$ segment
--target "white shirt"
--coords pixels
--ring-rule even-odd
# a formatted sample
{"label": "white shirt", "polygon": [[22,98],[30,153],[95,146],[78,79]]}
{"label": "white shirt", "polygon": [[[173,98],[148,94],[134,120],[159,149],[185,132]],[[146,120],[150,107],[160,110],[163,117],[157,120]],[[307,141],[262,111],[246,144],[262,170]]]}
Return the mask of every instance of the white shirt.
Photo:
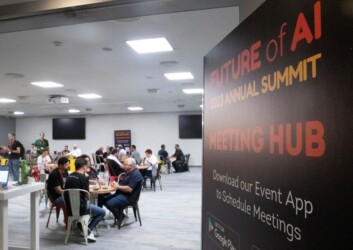
{"label": "white shirt", "polygon": [[45,172],[44,173],[45,166],[46,164],[50,164],[51,163],[51,159],[49,155],[47,155],[43,158],[41,154],[37,159],[37,164],[40,170],[40,173],[44,174]]}
{"label": "white shirt", "polygon": [[127,154],[126,150],[122,149],[120,149],[118,153],[118,158],[119,160],[123,160],[123,159]]}
{"label": "white shirt", "polygon": [[151,156],[145,159],[144,164],[144,165],[148,166],[147,170],[152,170],[152,166],[156,164],[158,164],[158,159],[155,155],[151,155]]}
{"label": "white shirt", "polygon": [[80,156],[81,154],[82,156],[81,150],[78,148],[74,149],[72,149],[68,154],[68,155],[72,155],[76,157]]}

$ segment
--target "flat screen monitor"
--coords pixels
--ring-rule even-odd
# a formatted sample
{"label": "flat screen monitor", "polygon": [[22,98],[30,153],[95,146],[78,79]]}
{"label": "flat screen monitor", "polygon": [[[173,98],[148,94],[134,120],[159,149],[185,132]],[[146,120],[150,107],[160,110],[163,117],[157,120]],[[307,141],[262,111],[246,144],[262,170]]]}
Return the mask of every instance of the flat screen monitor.
{"label": "flat screen monitor", "polygon": [[202,115],[179,115],[179,138],[182,139],[201,139],[202,137]]}
{"label": "flat screen monitor", "polygon": [[53,139],[62,140],[72,139],[72,140],[76,139],[80,140],[85,139],[85,128],[86,122],[85,118],[54,118],[53,121],[53,127],[52,125],[53,131]]}

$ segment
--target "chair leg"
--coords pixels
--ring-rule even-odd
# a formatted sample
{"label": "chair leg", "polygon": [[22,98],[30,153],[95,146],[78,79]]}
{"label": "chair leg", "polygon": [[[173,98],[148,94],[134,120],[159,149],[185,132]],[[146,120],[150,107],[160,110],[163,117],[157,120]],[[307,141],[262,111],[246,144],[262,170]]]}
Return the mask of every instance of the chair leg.
{"label": "chair leg", "polygon": [[162,190],[162,187],[161,176],[158,176],[159,186],[160,186],[160,190]]}
{"label": "chair leg", "polygon": [[54,207],[52,203],[50,210],[47,222],[46,227],[47,229],[50,221],[50,219],[51,215],[53,207]]}
{"label": "chair leg", "polygon": [[140,225],[141,226],[142,226],[141,217],[140,216],[138,203],[136,203],[136,208],[137,212]]}
{"label": "chair leg", "polygon": [[134,206],[132,206],[135,219],[136,222],[137,220],[136,211],[136,207]]}
{"label": "chair leg", "polygon": [[72,224],[72,219],[70,218],[68,218],[68,222],[67,235],[65,239],[65,246],[67,243],[68,239],[70,235]]}
{"label": "chair leg", "polygon": [[56,221],[58,224],[58,220],[60,215],[60,207],[56,206],[55,209],[56,207]]}

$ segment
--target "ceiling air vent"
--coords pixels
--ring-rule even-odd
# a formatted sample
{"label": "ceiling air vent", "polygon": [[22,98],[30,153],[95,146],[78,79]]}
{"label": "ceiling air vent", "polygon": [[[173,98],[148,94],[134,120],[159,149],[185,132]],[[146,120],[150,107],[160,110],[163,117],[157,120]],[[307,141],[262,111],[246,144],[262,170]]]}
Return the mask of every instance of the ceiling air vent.
{"label": "ceiling air vent", "polygon": [[159,89],[147,89],[147,92],[151,94],[154,93],[158,93],[159,91]]}
{"label": "ceiling air vent", "polygon": [[178,106],[178,108],[184,108],[186,106],[182,104],[180,104],[176,106]]}

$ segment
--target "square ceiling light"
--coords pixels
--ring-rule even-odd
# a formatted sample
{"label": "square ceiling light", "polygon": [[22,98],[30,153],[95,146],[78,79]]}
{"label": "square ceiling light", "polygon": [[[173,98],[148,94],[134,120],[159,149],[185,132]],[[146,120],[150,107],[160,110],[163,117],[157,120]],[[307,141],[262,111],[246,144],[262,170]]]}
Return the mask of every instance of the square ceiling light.
{"label": "square ceiling light", "polygon": [[169,80],[187,80],[194,79],[194,76],[190,73],[192,72],[179,72],[177,73],[165,73],[164,76]]}
{"label": "square ceiling light", "polygon": [[186,94],[203,94],[203,89],[183,89],[183,92]]}
{"label": "square ceiling light", "polygon": [[16,102],[16,100],[5,98],[0,98],[0,103],[11,103]]}
{"label": "square ceiling light", "polygon": [[101,98],[101,96],[93,93],[90,93],[86,94],[79,94],[78,97],[89,99],[94,99]]}
{"label": "square ceiling light", "polygon": [[141,107],[128,107],[128,110],[133,111],[140,111],[144,109]]}
{"label": "square ceiling light", "polygon": [[61,84],[55,82],[45,81],[43,82],[31,82],[32,85],[38,86],[44,88],[53,88],[62,87],[65,85]]}
{"label": "square ceiling light", "polygon": [[69,113],[80,113],[80,110],[76,109],[69,109]]}
{"label": "square ceiling light", "polygon": [[20,111],[14,111],[14,115],[24,115],[24,112]]}
{"label": "square ceiling light", "polygon": [[138,53],[140,54],[147,53],[162,52],[169,51],[173,51],[172,47],[166,38],[162,37],[163,38],[144,39],[140,40],[136,40],[126,41],[127,44]]}

